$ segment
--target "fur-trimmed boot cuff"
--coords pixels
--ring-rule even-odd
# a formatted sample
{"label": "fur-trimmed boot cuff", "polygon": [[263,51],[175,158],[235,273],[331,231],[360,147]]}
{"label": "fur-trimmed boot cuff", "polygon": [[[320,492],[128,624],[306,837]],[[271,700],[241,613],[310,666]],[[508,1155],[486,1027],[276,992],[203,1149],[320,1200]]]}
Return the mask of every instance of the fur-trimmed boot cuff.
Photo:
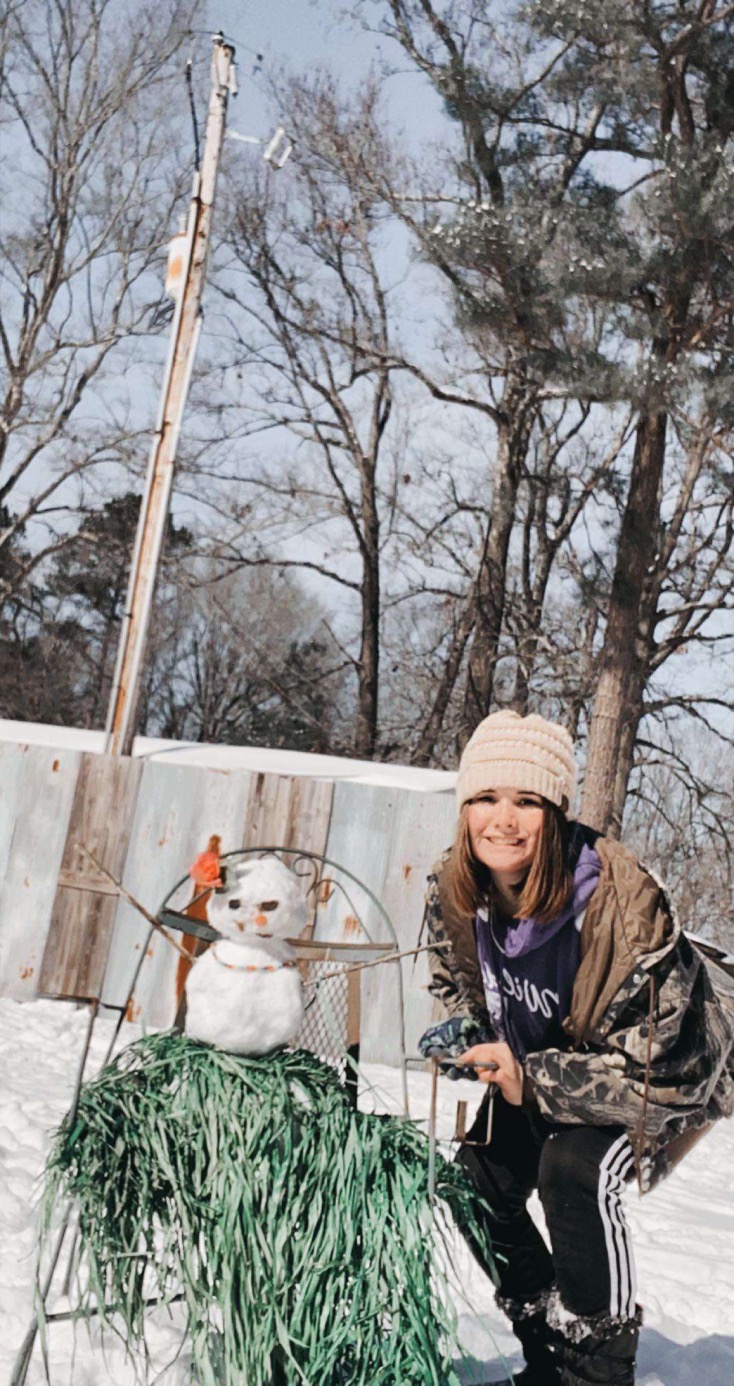
{"label": "fur-trimmed boot cuff", "polygon": [[510,1379],[517,1386],[560,1386],[561,1356],[559,1335],[549,1324],[547,1312],[551,1291],[547,1290],[530,1300],[520,1301],[498,1296],[497,1305],[510,1319],[515,1335],[521,1343],[526,1364],[525,1368]]}
{"label": "fur-trimmed boot cuff", "polygon": [[602,1314],[585,1317],[570,1314],[557,1295],[552,1297],[548,1310],[549,1321],[562,1339],[562,1357],[561,1386],[635,1386],[635,1363],[643,1311],[637,1306],[635,1315],[623,1317]]}
{"label": "fur-trimmed boot cuff", "polygon": [[557,1291],[554,1286],[542,1291],[536,1296],[525,1301],[496,1295],[496,1305],[512,1322],[513,1326],[540,1314],[547,1315],[549,1304],[557,1299]]}

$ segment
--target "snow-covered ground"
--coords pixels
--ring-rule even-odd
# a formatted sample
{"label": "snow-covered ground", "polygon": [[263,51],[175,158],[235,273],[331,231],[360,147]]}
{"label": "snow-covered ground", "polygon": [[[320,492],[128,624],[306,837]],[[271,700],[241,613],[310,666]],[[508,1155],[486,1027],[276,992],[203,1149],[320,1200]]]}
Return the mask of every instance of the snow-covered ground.
{"label": "snow-covered ground", "polygon": [[[734,1381],[734,1125],[731,1121],[716,1128],[660,1188],[642,1200],[630,1192],[627,1208],[637,1247],[639,1293],[646,1312],[638,1369],[638,1386],[731,1386]],[[31,1316],[34,1261],[34,1205],[48,1137],[67,1109],[87,1022],[86,1012],[64,1003],[44,1001],[23,1004],[0,1000],[0,1382],[8,1382],[15,1355]],[[455,1255],[467,1300],[457,1297],[463,1341],[476,1360],[476,1370],[466,1375],[467,1382],[501,1378],[507,1363],[515,1367],[522,1361],[513,1337],[493,1305],[490,1289],[461,1243]],[[132,1386],[137,1377],[120,1344],[112,1338],[101,1349],[93,1328],[91,1342],[85,1327],[61,1322],[50,1326],[50,1376],[55,1386]],[[177,1354],[180,1337],[175,1318],[160,1316],[149,1335],[160,1386],[182,1386],[189,1381],[186,1353]],[[364,1104],[396,1109],[399,1080],[394,1070],[370,1066]],[[466,1096],[476,1102],[478,1085],[440,1083],[439,1135],[450,1136],[457,1097]],[[409,1074],[411,1114],[425,1120],[429,1094],[426,1073]],[[108,1041],[109,1021],[99,1021],[86,1073],[95,1072]],[[46,1380],[38,1348],[28,1376],[29,1386]],[[126,1026],[126,1042],[140,1033],[134,1026]],[[64,1307],[57,1295],[50,1308]]]}

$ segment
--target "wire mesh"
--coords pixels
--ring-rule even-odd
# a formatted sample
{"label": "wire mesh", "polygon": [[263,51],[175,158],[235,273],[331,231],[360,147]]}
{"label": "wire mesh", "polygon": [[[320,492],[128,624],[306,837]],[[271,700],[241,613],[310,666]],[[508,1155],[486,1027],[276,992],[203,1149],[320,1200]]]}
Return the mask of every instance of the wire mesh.
{"label": "wire mesh", "polygon": [[[298,1046],[308,1050],[337,1069],[341,1079],[346,1081],[349,1071],[348,1054],[351,1030],[349,1012],[350,996],[345,963],[338,976],[330,976],[317,986],[305,986],[306,1010],[303,1024],[297,1038]],[[335,973],[338,966],[333,961],[311,959],[301,961],[300,966],[305,983],[315,983],[322,975]]]}

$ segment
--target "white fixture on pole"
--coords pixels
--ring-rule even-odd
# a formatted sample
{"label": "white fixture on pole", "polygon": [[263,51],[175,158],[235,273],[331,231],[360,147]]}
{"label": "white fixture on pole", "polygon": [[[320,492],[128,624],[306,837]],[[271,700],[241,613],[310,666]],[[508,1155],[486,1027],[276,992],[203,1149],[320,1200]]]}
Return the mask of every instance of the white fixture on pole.
{"label": "white fixture on pole", "polygon": [[293,144],[282,125],[279,125],[271,138],[267,142],[256,136],[246,135],[231,129],[227,130],[226,137],[231,140],[254,145],[265,145],[263,152],[263,158],[273,169],[281,169],[289,158],[293,151]]}
{"label": "white fixture on pole", "polygon": [[224,138],[228,98],[237,93],[233,46],[220,34],[214,35],[211,74],[211,88],[201,169],[195,173],[186,231],[174,239],[176,258],[180,261],[170,291],[176,302],[157,421],[152,444],[134,550],[106,726],[106,752],[116,755],[130,754],[135,728],[135,714],[157,574],[167,523],[178,440],[201,326],[201,308],[219,162]]}

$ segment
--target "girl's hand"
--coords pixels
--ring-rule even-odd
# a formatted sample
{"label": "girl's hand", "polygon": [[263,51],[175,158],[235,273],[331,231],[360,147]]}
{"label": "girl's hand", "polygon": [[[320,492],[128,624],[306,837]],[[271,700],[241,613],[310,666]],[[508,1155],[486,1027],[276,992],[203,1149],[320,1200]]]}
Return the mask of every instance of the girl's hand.
{"label": "girl's hand", "polygon": [[511,1105],[521,1105],[523,1085],[523,1069],[507,1044],[502,1042],[496,1042],[476,1045],[457,1057],[454,1061],[457,1067],[465,1063],[496,1063],[496,1071],[488,1068],[477,1070],[477,1076],[484,1084],[496,1083],[500,1089],[505,1100]]}

